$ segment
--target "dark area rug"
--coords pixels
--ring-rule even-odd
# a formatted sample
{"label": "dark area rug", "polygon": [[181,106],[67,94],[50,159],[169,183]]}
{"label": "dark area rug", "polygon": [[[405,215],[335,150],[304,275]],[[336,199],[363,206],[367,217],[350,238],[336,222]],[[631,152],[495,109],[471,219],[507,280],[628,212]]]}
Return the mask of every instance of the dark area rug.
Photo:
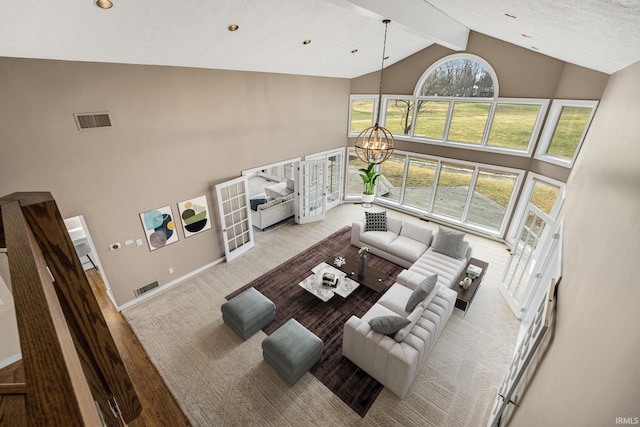
{"label": "dark area rug", "polygon": [[[251,286],[254,287],[276,304],[276,319],[262,330],[269,335],[292,317],[324,341],[324,350],[321,360],[309,371],[319,380],[358,414],[363,418],[382,389],[382,385],[342,355],[343,324],[353,315],[361,317],[382,295],[362,285],[346,298],[336,295],[327,302],[322,301],[297,284],[310,275],[312,268],[333,256],[357,256],[358,248],[350,245],[351,227],[347,226],[292,258],[238,290],[226,296],[227,301]],[[403,268],[369,253],[367,257],[367,265],[390,275],[385,284],[388,288]]]}

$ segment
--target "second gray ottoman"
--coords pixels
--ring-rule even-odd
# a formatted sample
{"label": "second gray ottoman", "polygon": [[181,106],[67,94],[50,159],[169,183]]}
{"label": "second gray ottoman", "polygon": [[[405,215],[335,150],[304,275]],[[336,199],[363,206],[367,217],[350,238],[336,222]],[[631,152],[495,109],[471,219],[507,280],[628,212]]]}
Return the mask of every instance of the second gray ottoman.
{"label": "second gray ottoman", "polygon": [[262,342],[263,354],[265,361],[269,364],[292,386],[320,359],[324,345],[321,339],[308,330],[294,319],[290,319]]}
{"label": "second gray ottoman", "polygon": [[251,287],[220,306],[224,322],[238,335],[239,335],[244,341],[275,319],[275,307],[274,303],[254,288]]}

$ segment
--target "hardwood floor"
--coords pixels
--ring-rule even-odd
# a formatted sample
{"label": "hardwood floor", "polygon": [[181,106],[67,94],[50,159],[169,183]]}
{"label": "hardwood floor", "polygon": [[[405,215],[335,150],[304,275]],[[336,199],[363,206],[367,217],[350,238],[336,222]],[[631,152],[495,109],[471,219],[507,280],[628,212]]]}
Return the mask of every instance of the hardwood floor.
{"label": "hardwood floor", "polygon": [[[143,409],[139,417],[129,424],[130,427],[157,426],[169,426],[173,427],[190,426],[189,422],[178,405],[140,343],[124,318],[113,306],[107,295],[100,273],[95,269],[85,271],[102,312],[140,400]],[[21,359],[20,360],[0,370],[0,383],[21,383],[25,382]]]}
{"label": "hardwood floor", "polygon": [[150,360],[144,349],[122,315],[113,306],[107,295],[100,273],[94,269],[89,269],[86,273],[100,307],[141,402],[143,409],[141,415],[135,420],[127,425],[131,427],[154,426],[190,426],[190,424],[166,386],[162,378]]}

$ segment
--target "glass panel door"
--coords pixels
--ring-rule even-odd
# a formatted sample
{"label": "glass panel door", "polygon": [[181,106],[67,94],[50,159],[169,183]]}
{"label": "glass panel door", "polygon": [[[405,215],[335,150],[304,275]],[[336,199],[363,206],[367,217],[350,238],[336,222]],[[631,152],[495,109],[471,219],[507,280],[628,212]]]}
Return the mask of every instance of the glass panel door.
{"label": "glass panel door", "polygon": [[325,218],[326,206],[326,195],[325,191],[327,183],[326,170],[326,160],[312,160],[310,161],[301,161],[297,169],[298,173],[295,180],[296,208],[296,222],[300,224],[323,220]]}
{"label": "glass panel door", "polygon": [[250,213],[250,209],[248,185],[248,178],[244,176],[217,185],[215,186],[217,198],[219,213],[221,220],[225,252],[227,263],[250,249],[254,246],[254,239]]}

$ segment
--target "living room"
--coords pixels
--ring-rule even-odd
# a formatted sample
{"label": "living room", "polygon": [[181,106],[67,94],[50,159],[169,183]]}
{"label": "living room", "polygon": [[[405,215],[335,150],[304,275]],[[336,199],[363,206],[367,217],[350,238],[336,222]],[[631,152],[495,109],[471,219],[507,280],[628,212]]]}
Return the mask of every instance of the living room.
{"label": "living room", "polygon": [[[215,228],[152,253],[144,246],[126,246],[111,252],[110,243],[143,237],[139,214],[147,210],[206,193],[213,213],[212,186],[240,175],[240,171],[353,144],[346,137],[350,94],[377,94],[378,72],[352,79],[191,68],[1,57],[2,143],[0,195],[21,191],[51,190],[64,217],[84,214],[118,307],[133,301],[135,289],[157,280],[162,286],[219,261],[224,255],[219,229]],[[638,289],[631,284],[632,266],[640,251],[634,236],[638,236],[638,149],[633,137],[638,132],[638,63],[609,75],[565,62],[471,31],[467,52],[485,59],[497,70],[501,96],[558,99],[600,99],[599,107],[572,173],[526,157],[515,160],[520,168],[567,181],[566,197],[560,218],[564,220],[563,279],[558,305],[558,327],[555,338],[515,415],[514,425],[566,424],[613,425],[616,417],[635,416],[633,402],[640,400],[634,356],[640,345],[628,332],[637,322]],[[436,60],[454,51],[435,44],[385,69],[385,94],[411,95],[421,74]],[[458,148],[398,141],[398,149],[469,161],[504,163],[502,156]],[[72,114],[89,111],[110,111],[114,125],[111,129],[78,132]],[[581,379],[588,376],[598,389],[582,386]],[[608,369],[593,369],[605,360]]]}

